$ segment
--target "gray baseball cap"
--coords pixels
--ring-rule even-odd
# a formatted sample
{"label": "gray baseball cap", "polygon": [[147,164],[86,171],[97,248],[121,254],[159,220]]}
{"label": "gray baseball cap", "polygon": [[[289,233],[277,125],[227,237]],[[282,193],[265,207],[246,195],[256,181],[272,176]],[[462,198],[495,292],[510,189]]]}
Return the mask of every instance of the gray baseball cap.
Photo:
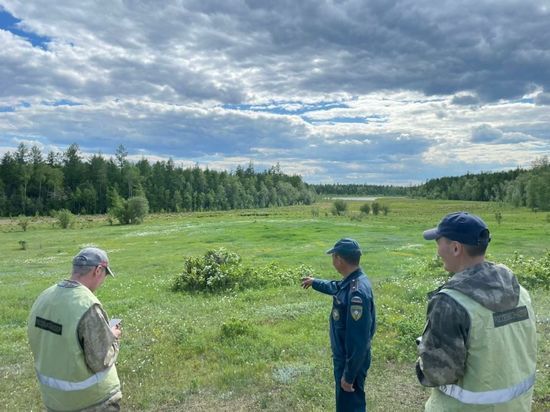
{"label": "gray baseball cap", "polygon": [[81,250],[73,259],[73,266],[101,266],[105,268],[107,273],[108,274],[114,277],[115,275],[109,267],[109,261],[107,255],[105,251],[101,249],[93,247],[89,247]]}

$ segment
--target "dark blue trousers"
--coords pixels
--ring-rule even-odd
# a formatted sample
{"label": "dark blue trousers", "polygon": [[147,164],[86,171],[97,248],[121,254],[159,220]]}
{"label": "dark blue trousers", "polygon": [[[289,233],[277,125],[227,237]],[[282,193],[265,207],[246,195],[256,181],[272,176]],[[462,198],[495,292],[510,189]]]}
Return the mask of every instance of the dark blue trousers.
{"label": "dark blue trousers", "polygon": [[355,390],[354,392],[347,392],[342,389],[340,383],[344,370],[345,365],[346,364],[334,361],[335,394],[336,400],[336,412],[366,412],[365,381],[367,374],[368,366],[359,372],[354,381],[353,386]]}

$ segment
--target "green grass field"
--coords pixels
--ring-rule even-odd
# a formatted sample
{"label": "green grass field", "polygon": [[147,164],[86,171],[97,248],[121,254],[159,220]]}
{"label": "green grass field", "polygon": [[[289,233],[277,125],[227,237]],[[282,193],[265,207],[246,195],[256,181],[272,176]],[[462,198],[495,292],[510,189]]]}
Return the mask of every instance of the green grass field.
{"label": "green grass field", "polygon": [[[74,229],[61,230],[45,219],[32,222],[24,233],[15,219],[0,220],[0,409],[8,411],[38,411],[42,406],[26,336],[26,317],[35,298],[45,288],[69,275],[71,259],[83,246],[92,245],[107,249],[116,278],[109,278],[97,294],[110,316],[123,319],[123,337],[117,367],[123,386],[123,408],[132,411],[333,411],[333,383],[328,328],[331,301],[328,296],[300,289],[298,277],[295,285],[213,295],[176,293],[169,290],[175,276],[182,272],[184,257],[203,254],[207,250],[222,247],[239,254],[247,266],[264,265],[273,261],[285,267],[312,266],[317,277],[338,279],[325,250],[344,235],[357,239],[364,250],[362,266],[372,280],[379,317],[379,328],[373,344],[373,363],[367,382],[368,406],[371,411],[403,411],[420,410],[429,393],[417,384],[414,371],[416,355],[414,337],[421,334],[425,312],[425,293],[436,286],[438,278],[407,275],[409,268],[425,258],[435,256],[435,243],[422,240],[422,230],[435,226],[445,213],[464,209],[481,215],[490,226],[493,238],[489,250],[489,259],[503,262],[515,252],[539,258],[550,248],[550,220],[547,214],[512,208],[493,203],[436,201],[391,198],[379,200],[390,207],[389,215],[358,218],[359,201],[349,202],[351,216],[331,216],[329,200],[310,206],[224,212],[150,216],[139,226],[109,226],[105,218],[82,218]],[[535,289],[532,294],[538,317],[539,355],[534,411],[550,409],[550,293]],[[504,216],[500,225],[494,218],[498,210]],[[22,249],[20,241],[26,241],[26,250]]]}

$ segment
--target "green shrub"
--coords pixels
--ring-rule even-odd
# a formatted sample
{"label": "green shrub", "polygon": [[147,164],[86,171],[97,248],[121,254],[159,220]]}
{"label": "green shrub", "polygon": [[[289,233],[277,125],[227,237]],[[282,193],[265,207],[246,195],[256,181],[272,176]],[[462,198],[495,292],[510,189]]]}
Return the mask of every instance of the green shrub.
{"label": "green shrub", "polygon": [[21,240],[19,241],[18,241],[21,250],[26,250],[27,248],[27,242],[25,240]]}
{"label": "green shrub", "polygon": [[335,215],[341,215],[345,213],[347,209],[347,204],[344,200],[338,199],[333,202],[333,206],[331,210],[332,214]]}
{"label": "green shrub", "polygon": [[19,215],[17,224],[21,227],[24,232],[26,232],[27,229],[30,222],[30,218],[27,216],[23,215]]}
{"label": "green shrub", "polygon": [[358,221],[358,222],[362,221],[362,216],[364,216],[360,213],[353,213],[349,215],[350,220],[353,221]]}
{"label": "green shrub", "polygon": [[550,249],[539,259],[532,257],[526,257],[520,254],[516,250],[513,257],[504,263],[511,268],[521,284],[528,289],[542,288],[546,290],[550,290]]}
{"label": "green shrub", "polygon": [[127,200],[123,200],[119,199],[108,211],[108,216],[112,219],[114,217],[122,224],[137,224],[142,223],[149,210],[149,204],[147,200],[144,196],[136,196],[130,198]]}
{"label": "green shrub", "polygon": [[290,285],[298,282],[303,275],[312,272],[311,268],[303,265],[296,268],[283,268],[274,262],[262,267],[249,267],[242,264],[240,256],[223,248],[215,250],[209,250],[201,257],[189,257],[185,259],[183,272],[176,277],[172,285],[172,291],[182,291],[214,293],[231,290],[239,290],[269,286]]}
{"label": "green shrub", "polygon": [[387,205],[382,205],[381,208],[384,216],[386,216],[389,212],[390,209],[389,208]]}
{"label": "green shrub", "polygon": [[372,205],[372,211],[374,215],[378,215],[380,211],[381,205],[377,202],[373,202]]}
{"label": "green shrub", "polygon": [[368,203],[364,203],[366,204],[361,205],[360,210],[362,214],[368,215],[370,212],[370,205]]}
{"label": "green shrub", "polygon": [[54,216],[57,220],[57,222],[61,228],[66,229],[70,227],[74,224],[75,218],[74,214],[67,209],[62,209],[53,213]]}
{"label": "green shrub", "polygon": [[248,323],[244,320],[240,319],[231,319],[226,322],[222,323],[220,333],[220,339],[233,339],[240,336],[253,336],[256,334],[254,328]]}

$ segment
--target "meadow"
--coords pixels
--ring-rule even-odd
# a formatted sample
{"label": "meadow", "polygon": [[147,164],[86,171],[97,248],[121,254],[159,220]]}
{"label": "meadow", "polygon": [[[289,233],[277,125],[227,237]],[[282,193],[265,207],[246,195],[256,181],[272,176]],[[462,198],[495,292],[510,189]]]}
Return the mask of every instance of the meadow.
{"label": "meadow", "polygon": [[[149,215],[142,225],[109,225],[105,217],[81,217],[75,228],[59,229],[50,218],[35,219],[24,232],[14,219],[0,220],[0,411],[39,411],[42,407],[26,335],[26,321],[31,305],[42,290],[69,275],[71,259],[82,247],[92,245],[107,249],[116,278],[108,278],[97,294],[110,316],[123,319],[123,333],[117,367],[123,387],[123,409],[133,411],[333,411],[333,382],[328,327],[328,318],[332,302],[328,296],[300,288],[300,276],[293,285],[256,288],[215,294],[172,292],[171,287],[176,276],[182,272],[184,259],[222,247],[239,254],[246,265],[261,266],[274,262],[289,269],[304,265],[311,267],[316,278],[339,279],[326,252],[340,237],[354,237],[363,248],[362,266],[374,285],[379,322],[373,345],[373,363],[366,383],[369,411],[421,411],[429,392],[417,384],[414,369],[417,349],[413,339],[422,332],[426,303],[425,295],[445,279],[434,269],[435,243],[422,240],[422,231],[435,226],[445,213],[464,209],[482,216],[492,230],[489,259],[504,263],[516,253],[539,259],[550,250],[550,219],[547,213],[536,213],[495,203],[419,200],[400,198],[385,198],[378,200],[389,207],[389,215],[361,216],[358,211],[363,201],[351,200],[347,216],[333,216],[330,212],[332,203],[327,200],[308,206],[185,214]],[[539,348],[538,371],[533,411],[550,409],[550,291],[531,290],[537,317]],[[499,225],[495,213],[503,216]]]}

